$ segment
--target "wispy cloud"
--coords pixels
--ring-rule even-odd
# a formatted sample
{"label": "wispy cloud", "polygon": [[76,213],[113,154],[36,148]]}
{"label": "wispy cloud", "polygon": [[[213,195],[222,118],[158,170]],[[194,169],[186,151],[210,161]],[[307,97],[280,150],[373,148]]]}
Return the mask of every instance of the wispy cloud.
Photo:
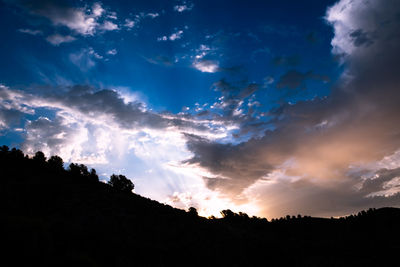
{"label": "wispy cloud", "polygon": [[41,35],[44,33],[40,30],[24,29],[18,29],[19,32],[28,34],[36,36],[37,35]]}
{"label": "wispy cloud", "polygon": [[100,60],[103,59],[103,56],[97,53],[93,48],[89,47],[90,48],[85,48],[78,51],[70,54],[69,58],[73,64],[77,66],[80,70],[85,72],[89,70],[95,66],[96,64],[96,60]]}
{"label": "wispy cloud", "polygon": [[57,46],[63,43],[67,43],[76,40],[76,38],[72,36],[68,35],[67,35],[54,34],[47,37],[46,40],[53,45]]}

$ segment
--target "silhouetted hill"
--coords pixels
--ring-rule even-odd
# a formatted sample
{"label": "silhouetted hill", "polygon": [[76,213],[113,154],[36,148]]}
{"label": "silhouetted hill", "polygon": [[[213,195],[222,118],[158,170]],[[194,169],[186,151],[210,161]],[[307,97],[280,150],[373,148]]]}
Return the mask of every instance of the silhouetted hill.
{"label": "silhouetted hill", "polygon": [[397,255],[400,250],[400,210],[395,208],[372,209],[340,219],[328,219],[297,216],[278,219],[270,222],[261,218],[250,218],[244,213],[234,213],[229,210],[222,211],[223,219],[208,219],[197,216],[195,209],[188,212],[170,207],[129,192],[133,185],[128,185],[123,176],[115,176],[114,183],[106,184],[99,182],[95,170],[89,171],[86,166],[73,164],[65,171],[61,158],[53,157],[47,160],[40,151],[31,159],[16,149],[9,150],[3,146],[0,150],[0,173],[1,233],[2,251],[1,266],[217,266],[381,266],[398,266]]}

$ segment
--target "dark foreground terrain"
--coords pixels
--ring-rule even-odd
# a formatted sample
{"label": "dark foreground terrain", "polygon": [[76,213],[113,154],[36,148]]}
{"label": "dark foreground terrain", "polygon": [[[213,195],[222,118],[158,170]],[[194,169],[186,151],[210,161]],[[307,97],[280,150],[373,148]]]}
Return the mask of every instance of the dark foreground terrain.
{"label": "dark foreground terrain", "polygon": [[271,221],[225,210],[222,219],[208,219],[197,216],[195,209],[188,212],[170,207],[129,192],[126,187],[117,183],[109,184],[100,183],[94,170],[90,171],[83,165],[72,165],[64,171],[62,160],[56,156],[46,160],[41,152],[31,159],[16,149],[10,150],[3,146],[0,150],[0,163],[1,251],[0,266],[399,266],[400,240],[400,210],[395,208],[371,209],[346,218],[329,219],[295,216]]}

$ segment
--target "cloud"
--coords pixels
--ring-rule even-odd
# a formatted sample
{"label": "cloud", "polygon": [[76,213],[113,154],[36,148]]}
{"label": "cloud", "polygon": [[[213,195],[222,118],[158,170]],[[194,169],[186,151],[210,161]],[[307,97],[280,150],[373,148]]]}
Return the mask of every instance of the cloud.
{"label": "cloud", "polygon": [[183,31],[182,30],[178,30],[178,31],[171,34],[172,35],[159,37],[158,36],[157,41],[173,41],[181,39],[183,35]]}
{"label": "cloud", "polygon": [[147,110],[146,106],[143,102],[127,100],[126,102],[121,93],[116,91],[107,89],[99,90],[89,86],[76,86],[64,88],[58,88],[57,92],[51,94],[43,93],[42,95],[25,93],[21,91],[12,90],[7,87],[2,86],[0,91],[1,101],[0,103],[9,110],[16,110],[25,113],[34,113],[35,108],[42,108],[52,110],[57,110],[57,114],[60,115],[70,114],[74,117],[82,117],[86,120],[92,122],[98,121],[100,118],[110,124],[117,125],[120,129],[135,130],[144,128],[155,129],[160,129],[173,128],[189,132],[193,131],[199,133],[203,132],[206,134],[214,131],[200,121],[196,121],[195,117],[175,115],[167,113],[158,113]]}
{"label": "cloud", "polygon": [[305,89],[306,87],[306,80],[319,80],[325,82],[325,83],[330,81],[329,77],[325,75],[313,74],[311,71],[303,73],[295,70],[290,70],[281,76],[276,85],[277,88],[286,88],[293,89],[300,88]]}
{"label": "cloud", "polygon": [[182,4],[178,5],[175,5],[174,8],[175,11],[180,13],[185,11],[189,11],[193,9],[194,5],[193,3],[185,1],[183,1]]}
{"label": "cloud", "polygon": [[170,35],[169,38],[170,41],[174,41],[182,38],[183,32],[184,31],[180,30]]}
{"label": "cloud", "polygon": [[210,46],[203,44],[201,44],[197,50],[196,48],[196,53],[195,58],[198,59],[204,58],[204,57],[214,50],[214,48],[213,50]]}
{"label": "cloud", "polygon": [[108,12],[102,7],[101,3],[97,2],[92,5],[90,9],[83,7],[72,7],[61,1],[53,2],[55,1],[26,1],[24,6],[29,9],[31,13],[44,17],[50,20],[53,25],[66,27],[75,33],[85,36],[93,36],[98,29],[107,30],[117,30],[118,26],[110,21],[106,21],[101,25],[98,20]]}
{"label": "cloud", "polygon": [[117,54],[117,50],[115,49],[110,49],[112,50],[108,50],[107,53],[109,55],[116,55]]}
{"label": "cloud", "polygon": [[28,34],[36,36],[37,35],[41,35],[44,33],[40,30],[24,29],[18,29],[19,32]]}
{"label": "cloud", "polygon": [[134,23],[136,22],[130,19],[125,19],[125,23],[124,26],[130,29],[134,27],[136,23]]}
{"label": "cloud", "polygon": [[102,7],[100,3],[94,3],[92,6],[92,13],[94,17],[100,17],[105,11]]}
{"label": "cloud", "polygon": [[154,19],[160,16],[160,14],[155,12],[153,13],[148,13],[140,12],[140,13],[136,15],[131,19],[129,18],[125,19],[125,23],[122,25],[125,27],[129,30],[133,28],[138,26],[142,20],[147,18]]}
{"label": "cloud", "polygon": [[168,66],[172,66],[174,63],[172,59],[167,56],[161,55],[160,55],[150,58],[146,58],[145,56],[146,61],[152,64]]}
{"label": "cloud", "polygon": [[46,40],[53,45],[56,46],[60,45],[62,43],[66,43],[71,42],[77,39],[73,36],[67,35],[54,34],[47,37]]}
{"label": "cloud", "polygon": [[[257,135],[238,143],[210,140],[187,134],[187,146],[194,156],[187,163],[209,171],[213,175],[204,177],[205,184],[208,188],[229,196],[233,199],[258,198],[264,209],[263,214],[283,215],[288,212],[300,212],[313,215],[344,214],[365,208],[384,205],[399,205],[399,191],[397,176],[400,160],[395,161],[390,169],[370,169],[372,165],[400,150],[400,128],[398,123],[400,95],[398,88],[400,81],[396,71],[399,67],[400,52],[397,48],[400,44],[400,39],[397,33],[399,26],[398,13],[400,9],[400,4],[395,0],[385,3],[378,1],[352,1],[342,0],[328,9],[326,19],[334,30],[334,36],[332,40],[333,54],[345,55],[342,61],[346,63],[343,75],[335,85],[330,96],[326,98],[299,102],[295,104],[281,104],[279,108],[268,111],[268,126],[261,136]],[[293,89],[305,87],[307,79],[328,81],[327,77],[309,72],[290,70],[277,81],[277,87]],[[218,86],[222,92],[235,91],[237,87],[233,87],[221,82]],[[382,178],[372,180],[375,174]],[[373,174],[368,176],[363,175],[367,171]]]}
{"label": "cloud", "polygon": [[159,13],[148,13],[144,16],[147,17],[149,17],[153,19],[159,16]]}
{"label": "cloud", "polygon": [[120,27],[116,24],[110,21],[104,21],[102,25],[99,28],[103,30],[108,31],[118,30],[119,28]]}
{"label": "cloud", "polygon": [[202,72],[214,73],[219,71],[220,70],[219,66],[219,62],[215,60],[210,60],[200,59],[202,60],[197,60],[193,62],[193,67]]}
{"label": "cloud", "polygon": [[78,51],[70,54],[69,57],[70,61],[75,65],[82,71],[87,71],[94,67],[96,64],[96,60],[100,60],[104,58],[102,56],[96,52],[93,48],[89,47],[90,48],[85,48]]}

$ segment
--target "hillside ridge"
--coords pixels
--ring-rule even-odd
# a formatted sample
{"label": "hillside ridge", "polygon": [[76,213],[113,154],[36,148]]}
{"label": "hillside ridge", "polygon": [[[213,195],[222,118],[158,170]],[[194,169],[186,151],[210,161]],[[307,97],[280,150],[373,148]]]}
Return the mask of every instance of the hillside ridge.
{"label": "hillside ridge", "polygon": [[[2,146],[0,150],[0,195],[2,214],[1,226],[6,257],[2,260],[13,264],[4,266],[31,266],[35,264],[42,266],[152,266],[251,266],[257,264],[263,266],[362,266],[388,264],[400,248],[400,209],[391,207],[361,211],[357,214],[336,219],[316,218],[305,216],[289,216],[269,221],[265,218],[251,217],[244,213],[235,213],[229,210],[221,211],[222,219],[199,217],[195,209],[184,211],[135,194],[121,186],[99,182],[95,169],[89,171],[85,165],[73,164],[65,171],[61,158],[56,156],[46,159],[43,153],[37,152],[34,157],[27,157],[22,151]],[[119,175],[116,181],[127,182]]]}

